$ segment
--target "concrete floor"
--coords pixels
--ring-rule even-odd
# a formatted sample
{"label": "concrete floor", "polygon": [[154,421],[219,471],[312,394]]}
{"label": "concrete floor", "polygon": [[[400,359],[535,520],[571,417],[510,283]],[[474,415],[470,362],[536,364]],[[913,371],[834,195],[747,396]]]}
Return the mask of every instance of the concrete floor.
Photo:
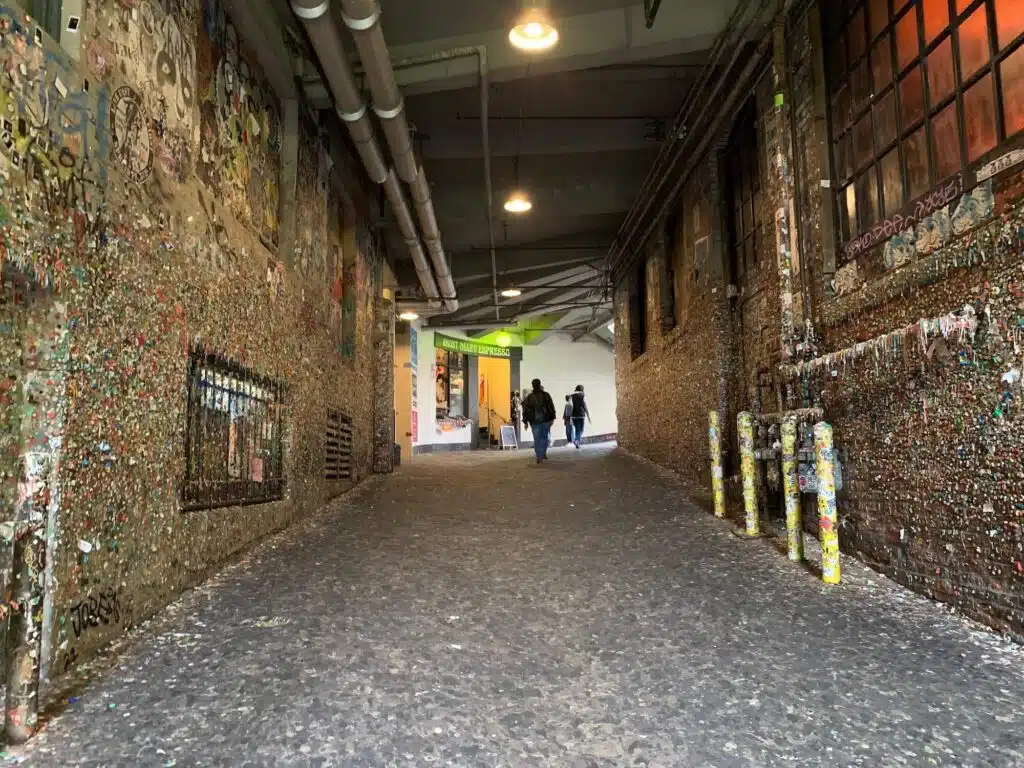
{"label": "concrete floor", "polygon": [[117,665],[96,681],[22,754],[27,765],[158,766],[329,765],[362,766],[1024,766],[1024,654],[846,560],[845,585],[827,590],[804,570],[790,565],[766,542],[744,542],[687,502],[662,472],[606,448],[554,450],[550,464],[537,468],[530,453],[429,456],[266,543],[141,630]]}

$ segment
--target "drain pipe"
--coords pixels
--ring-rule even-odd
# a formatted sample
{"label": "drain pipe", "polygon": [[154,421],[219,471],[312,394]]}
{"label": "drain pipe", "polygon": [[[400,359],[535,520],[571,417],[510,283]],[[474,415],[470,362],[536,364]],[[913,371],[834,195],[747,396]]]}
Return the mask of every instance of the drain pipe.
{"label": "drain pipe", "polygon": [[[455,287],[441,240],[427,180],[423,167],[417,163],[407,119],[404,110],[404,102],[396,81],[380,22],[380,6],[377,0],[342,0],[343,20],[353,36],[365,71],[365,75],[373,98],[373,109],[380,120],[399,177],[410,187],[426,248],[431,258],[441,296],[448,311],[455,311],[458,306]],[[347,76],[353,77],[350,68]]]}
{"label": "drain pipe", "polygon": [[383,188],[415,267],[421,285],[428,300],[439,306],[441,295],[432,270],[428,263],[403,192],[393,169],[388,168],[376,139],[373,126],[344,52],[340,31],[327,14],[331,0],[292,0],[292,9],[304,26],[320,61],[336,104],[337,113],[346,126],[369,178]]}
{"label": "drain pipe", "polygon": [[402,59],[391,63],[393,70],[406,69],[465,58],[476,58],[478,65],[478,76],[480,95],[481,142],[483,157],[486,213],[487,217],[493,300],[495,309],[495,318],[500,320],[500,310],[496,263],[496,240],[494,224],[494,208],[492,174],[492,157],[490,149],[489,122],[489,72],[486,46],[481,45],[458,47],[421,56]]}

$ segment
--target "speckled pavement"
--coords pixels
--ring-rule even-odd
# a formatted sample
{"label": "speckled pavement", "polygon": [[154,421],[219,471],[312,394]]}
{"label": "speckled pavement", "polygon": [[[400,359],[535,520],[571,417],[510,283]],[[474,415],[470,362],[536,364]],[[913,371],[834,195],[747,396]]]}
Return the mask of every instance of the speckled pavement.
{"label": "speckled pavement", "polygon": [[829,590],[763,542],[740,542],[719,522],[689,504],[664,473],[608,448],[554,450],[550,464],[537,468],[530,453],[442,455],[424,458],[266,543],[142,629],[117,666],[92,683],[19,758],[34,766],[716,766],[1024,766],[1024,656],[1014,648],[844,559],[846,584]]}

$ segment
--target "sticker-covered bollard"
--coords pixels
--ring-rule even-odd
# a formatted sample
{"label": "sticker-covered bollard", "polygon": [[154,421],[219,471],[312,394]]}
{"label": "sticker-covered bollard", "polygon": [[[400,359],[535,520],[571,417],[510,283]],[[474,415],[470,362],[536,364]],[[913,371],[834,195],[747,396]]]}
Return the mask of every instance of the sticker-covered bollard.
{"label": "sticker-covered bollard", "polygon": [[817,483],[818,483],[817,495],[819,520],[819,536],[822,553],[822,578],[825,583],[837,585],[840,581],[840,567],[834,465],[833,429],[828,423],[820,422],[814,426],[814,437]]}
{"label": "sticker-covered bollard", "polygon": [[725,499],[722,455],[720,421],[718,411],[712,410],[709,414],[709,439],[711,459],[711,472],[714,508],[715,517],[721,518],[725,517]]}
{"label": "sticker-covered bollard", "polygon": [[744,534],[749,537],[758,537],[760,533],[758,503],[755,476],[756,470],[754,440],[754,430],[755,422],[753,414],[746,412],[741,412],[738,417],[738,433],[741,464],[745,518],[745,529]]}
{"label": "sticker-covered bollard", "polygon": [[781,426],[782,460],[782,478],[786,519],[788,548],[788,556],[791,561],[801,562],[804,558],[802,521],[797,474],[797,421],[793,418],[786,418]]}

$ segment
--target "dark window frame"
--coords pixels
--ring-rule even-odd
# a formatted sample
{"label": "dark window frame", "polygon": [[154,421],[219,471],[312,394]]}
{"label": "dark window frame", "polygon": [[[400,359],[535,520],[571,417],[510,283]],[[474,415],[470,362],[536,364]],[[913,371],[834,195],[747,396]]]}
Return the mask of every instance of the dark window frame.
{"label": "dark window frame", "polygon": [[764,229],[762,214],[763,192],[761,186],[761,155],[756,94],[752,94],[738,112],[729,135],[723,164],[729,241],[729,258],[732,280],[737,286],[747,275],[755,272],[761,262],[760,244]]}
{"label": "dark window frame", "polygon": [[683,207],[682,200],[677,200],[664,222],[662,235],[663,241],[660,281],[660,317],[661,331],[663,335],[676,328],[679,322],[680,297],[676,265],[682,262],[684,240],[681,234]]}
{"label": "dark window frame", "polygon": [[629,339],[632,359],[636,360],[646,352],[647,344],[648,323],[647,310],[648,301],[647,258],[637,263],[630,281],[629,304]]}
{"label": "dark window frame", "polygon": [[283,500],[285,488],[284,457],[284,416],[285,388],[281,383],[262,376],[230,360],[196,346],[191,351],[187,375],[187,403],[185,433],[185,469],[180,491],[181,509],[185,512],[262,504]]}
{"label": "dark window frame", "polygon": [[63,31],[62,17],[63,13],[63,0],[30,0],[23,4],[26,13],[56,42],[60,44]]}
{"label": "dark window frame", "polygon": [[[839,0],[830,6],[831,14],[822,13],[830,130],[829,145],[835,176],[834,205],[839,224],[837,231],[841,243],[851,242],[946,180],[980,163],[994,151],[1021,133],[1006,135],[1001,69],[1002,63],[1024,46],[1024,33],[998,47],[996,14],[997,0],[973,0],[958,14],[958,0],[946,0],[947,24],[928,41],[924,8],[926,0]],[[971,160],[963,96],[987,78],[994,111],[995,143]],[[988,56],[984,63],[965,78],[961,66],[961,28],[980,8],[985,7]],[[948,107],[955,104],[959,159],[956,170],[940,174],[934,134],[934,124]],[[929,61],[948,42],[952,60],[953,88],[940,98],[932,98]],[[927,180],[914,190],[907,153],[912,137],[923,131]],[[921,111],[912,120],[906,121],[900,87],[917,69],[921,78]],[[913,13],[917,40],[917,53],[901,66],[896,27]],[[886,202],[883,163],[895,151],[899,159],[899,202]],[[880,142],[875,124],[875,115],[888,98],[895,104],[895,136]],[[866,119],[871,135],[871,152],[860,164],[854,157],[855,130]],[[872,55],[881,45],[888,45],[888,83],[876,88]],[[866,72],[868,94],[859,104],[854,101],[854,78],[861,67]],[[858,193],[858,185],[866,177],[868,194],[873,186],[875,211],[869,216]],[[863,40],[863,49],[853,55],[850,42],[858,20],[863,26],[856,39]],[[885,24],[875,23],[871,11],[884,5],[888,18]],[[844,199],[853,188],[855,227]],[[848,117],[840,113],[847,98],[850,102]],[[843,67],[837,72],[836,57],[842,57]]]}
{"label": "dark window frame", "polygon": [[[437,364],[437,352],[440,351],[444,356],[444,380],[445,406],[436,408],[436,419],[468,417],[468,400],[466,386],[466,375],[468,368],[468,362],[467,355],[449,350],[438,348],[435,352],[435,364]],[[453,369],[452,360],[458,360],[458,367],[454,369],[461,373],[463,381],[461,395],[461,404],[457,412],[453,412],[451,405],[452,400],[451,393],[451,374]]]}

